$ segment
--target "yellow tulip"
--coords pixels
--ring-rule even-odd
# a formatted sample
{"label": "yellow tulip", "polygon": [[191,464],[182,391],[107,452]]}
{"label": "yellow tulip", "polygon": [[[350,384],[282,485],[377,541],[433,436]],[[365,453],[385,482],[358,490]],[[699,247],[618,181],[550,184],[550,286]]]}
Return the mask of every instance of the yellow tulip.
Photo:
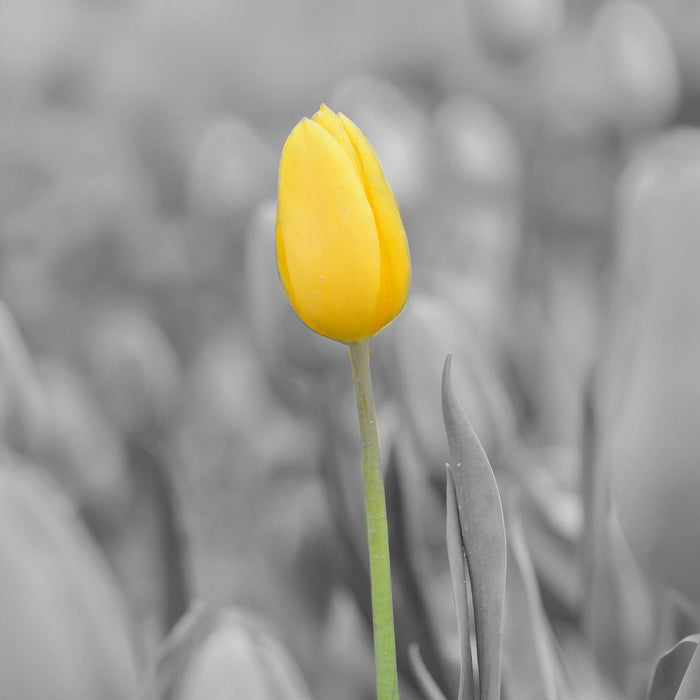
{"label": "yellow tulip", "polygon": [[280,163],[276,228],[276,247],[278,268],[281,284],[288,301],[301,320],[318,333],[340,342],[353,343],[372,336],[396,317],[406,303],[411,281],[411,266],[407,240],[397,205],[372,146],[356,125],[345,116],[322,105],[312,119],[303,118],[290,134],[284,146]]}

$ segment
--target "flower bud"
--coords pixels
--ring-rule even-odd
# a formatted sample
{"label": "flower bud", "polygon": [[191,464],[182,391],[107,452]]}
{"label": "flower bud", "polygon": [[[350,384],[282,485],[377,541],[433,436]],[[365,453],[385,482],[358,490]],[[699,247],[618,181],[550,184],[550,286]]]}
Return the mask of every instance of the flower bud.
{"label": "flower bud", "polygon": [[131,629],[122,600],[105,563],[78,519],[57,491],[53,491],[24,465],[21,471],[14,465],[3,464],[0,468],[0,586],[0,618],[3,624],[0,644],[0,674],[3,697],[27,700],[87,700],[91,699],[130,700],[137,697],[138,676]]}
{"label": "flower bud", "polygon": [[285,143],[280,164],[276,232],[278,270],[285,295],[298,316],[314,331],[339,342],[351,343],[372,336],[396,317],[406,302],[410,286],[411,271],[408,244],[397,206],[373,148],[355,124],[342,114],[336,114],[323,104],[312,119],[303,119],[294,129]]}
{"label": "flower bud", "polygon": [[249,226],[245,262],[248,317],[252,332],[252,337],[257,357],[261,359],[274,387],[284,397],[294,397],[295,409],[303,402],[303,392],[298,385],[299,372],[294,370],[302,370],[317,374],[347,366],[347,351],[327,338],[311,333],[291,310],[280,293],[275,271],[275,244],[268,232],[274,227],[275,217],[274,201],[266,201],[256,209]]}
{"label": "flower bud", "polygon": [[406,210],[423,204],[422,200],[430,188],[431,156],[429,142],[429,125],[421,110],[410,97],[391,82],[372,75],[357,75],[340,85],[332,100],[340,110],[353,115],[363,128],[363,132],[372,144],[381,162],[383,171],[397,199],[401,202],[405,217]]}

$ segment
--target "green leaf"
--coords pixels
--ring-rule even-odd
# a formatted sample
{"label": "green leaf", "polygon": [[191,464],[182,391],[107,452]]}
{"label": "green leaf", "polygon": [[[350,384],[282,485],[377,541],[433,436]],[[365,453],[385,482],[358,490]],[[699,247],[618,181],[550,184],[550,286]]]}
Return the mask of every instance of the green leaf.
{"label": "green leaf", "polygon": [[451,355],[447,356],[443,372],[442,387],[443,414],[451,458],[450,473],[454,481],[457,509],[472,597],[478,668],[480,700],[500,700],[501,652],[506,571],[506,541],[502,506],[497,484],[489,461],[454,392],[451,377]]}
{"label": "green leaf", "polygon": [[700,642],[700,635],[695,634],[687,637],[680,641],[658,659],[648,694],[646,700],[687,700],[700,697],[700,658],[697,650]]}

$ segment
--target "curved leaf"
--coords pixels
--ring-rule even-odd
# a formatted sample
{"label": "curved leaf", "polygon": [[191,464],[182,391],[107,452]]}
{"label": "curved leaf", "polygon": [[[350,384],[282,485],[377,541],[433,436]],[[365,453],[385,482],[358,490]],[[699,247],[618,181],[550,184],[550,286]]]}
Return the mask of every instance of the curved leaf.
{"label": "curved leaf", "polygon": [[474,630],[476,639],[480,700],[499,700],[506,568],[506,544],[504,522],[500,496],[494,475],[487,457],[456,396],[451,381],[451,355],[447,356],[444,368],[442,384],[443,415],[451,456],[450,472],[454,480],[458,514],[471,588],[474,613]]}
{"label": "curved leaf", "polygon": [[446,700],[444,695],[426,667],[421,655],[418,645],[413,644],[408,647],[408,655],[419,686],[427,700]]}
{"label": "curved leaf", "polygon": [[[700,696],[700,685],[697,670],[690,678],[688,672],[691,666],[697,667],[699,659],[697,651],[700,640],[700,635],[692,635],[680,641],[658,659],[647,697],[647,700],[678,700]],[[693,690],[690,686],[694,680],[694,695],[689,693]]]}
{"label": "curved leaf", "polygon": [[469,577],[458,510],[457,496],[454,478],[448,465],[447,472],[446,509],[446,535],[448,559],[451,575],[456,612],[461,661],[458,700],[469,700],[474,697],[474,672],[472,658],[469,606]]}

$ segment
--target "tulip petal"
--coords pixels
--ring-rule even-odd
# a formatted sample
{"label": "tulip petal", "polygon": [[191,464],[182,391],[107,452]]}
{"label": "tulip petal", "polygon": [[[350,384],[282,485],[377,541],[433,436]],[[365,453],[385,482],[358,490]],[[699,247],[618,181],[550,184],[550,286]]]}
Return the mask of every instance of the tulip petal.
{"label": "tulip petal", "polygon": [[380,281],[380,249],[374,217],[355,167],[345,150],[327,130],[312,120],[304,119],[293,129],[284,146],[280,166],[276,235],[278,267],[283,288],[291,305],[302,320],[318,333],[342,342],[351,342],[370,336]]}
{"label": "tulip petal", "polygon": [[380,285],[375,312],[372,320],[371,333],[375,333],[392,320],[401,310],[406,302],[410,288],[411,278],[410,256],[407,239],[395,198],[383,174],[380,162],[371,144],[357,126],[341,112],[338,116],[360,160],[364,190],[374,215],[379,241],[381,265]]}
{"label": "tulip petal", "polygon": [[350,158],[355,168],[359,179],[363,179],[363,170],[357,153],[347,133],[339,116],[324,104],[322,104],[317,112],[312,118],[312,120],[322,126],[341,146]]}

